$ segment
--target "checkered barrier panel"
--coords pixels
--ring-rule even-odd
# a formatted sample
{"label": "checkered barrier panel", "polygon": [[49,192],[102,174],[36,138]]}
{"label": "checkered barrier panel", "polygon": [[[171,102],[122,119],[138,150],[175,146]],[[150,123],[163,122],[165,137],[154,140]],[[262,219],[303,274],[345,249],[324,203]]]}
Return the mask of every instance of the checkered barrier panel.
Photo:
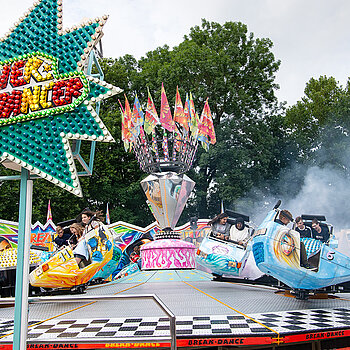
{"label": "checkered barrier panel", "polygon": [[[73,338],[79,339],[83,338],[110,337],[121,337],[154,336],[155,338],[159,336],[170,336],[170,330],[169,319],[166,317],[142,317],[138,318],[94,319],[64,320],[49,320],[29,328],[28,335],[28,340],[58,339]],[[271,332],[266,328],[243,316],[231,316],[213,315],[211,316],[184,316],[176,318],[176,329],[177,337],[199,335],[203,336],[212,335],[239,335]],[[0,337],[7,334],[13,330],[13,321],[0,322]],[[3,339],[8,341],[13,338],[11,335]]]}
{"label": "checkered barrier panel", "polygon": [[281,334],[295,332],[315,331],[319,331],[343,328],[350,328],[350,309],[340,308],[334,309],[316,309],[308,310],[288,311],[267,313],[251,315],[250,316]]}
{"label": "checkered barrier panel", "polygon": [[[234,335],[241,336],[278,333],[283,334],[311,331],[320,331],[350,327],[350,309],[338,308],[328,310],[323,309],[288,311],[254,314],[245,316],[241,315],[182,316],[176,317],[176,329],[177,337],[198,336],[215,336]],[[94,338],[100,338],[146,337],[152,337],[169,336],[170,332],[169,319],[165,317],[142,317],[138,318],[74,319],[54,319],[39,323],[31,320],[28,332],[28,340],[71,339]],[[12,335],[5,336],[13,331],[13,321],[0,319],[0,341],[12,341]]]}

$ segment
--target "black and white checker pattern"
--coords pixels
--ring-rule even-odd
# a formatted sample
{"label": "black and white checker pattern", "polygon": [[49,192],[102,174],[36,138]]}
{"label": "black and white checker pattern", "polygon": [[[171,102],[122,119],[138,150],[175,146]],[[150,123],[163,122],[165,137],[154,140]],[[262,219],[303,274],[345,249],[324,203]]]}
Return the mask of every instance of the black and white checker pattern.
{"label": "black and white checker pattern", "polygon": [[[176,318],[176,329],[177,337],[198,336],[203,337],[233,335],[240,336],[265,335],[283,334],[313,331],[320,331],[344,328],[350,328],[350,309],[338,308],[326,310],[322,309],[274,312],[269,313],[251,314],[246,317],[237,313],[233,315],[189,316],[180,316]],[[162,337],[170,335],[169,319],[165,317],[142,317],[138,318],[117,318],[95,319],[52,319],[36,325],[39,321],[32,321],[28,323],[32,325],[28,332],[28,340],[74,339],[99,338],[148,337]],[[0,341],[12,341],[12,335],[5,336],[13,331],[13,321],[0,319]]]}
{"label": "black and white checker pattern", "polygon": [[281,334],[310,331],[319,331],[343,328],[350,328],[350,309],[342,308],[336,308],[334,309],[316,309],[306,310],[290,311],[276,312],[257,314],[249,315],[253,318]]}
{"label": "black and white checker pattern", "polygon": [[[139,318],[92,319],[66,320],[61,320],[55,319],[47,321],[29,328],[28,335],[28,340],[75,339],[103,337],[103,338],[114,337],[135,337],[139,336],[158,337],[170,336],[170,330],[169,319],[166,317],[141,317]],[[243,316],[238,315],[232,316],[213,315],[211,316],[184,316],[176,318],[176,332],[178,337],[194,336],[239,335],[271,332],[267,328]],[[0,336],[8,333],[13,330],[13,321],[0,323]],[[2,339],[7,341],[12,340],[12,334]]]}

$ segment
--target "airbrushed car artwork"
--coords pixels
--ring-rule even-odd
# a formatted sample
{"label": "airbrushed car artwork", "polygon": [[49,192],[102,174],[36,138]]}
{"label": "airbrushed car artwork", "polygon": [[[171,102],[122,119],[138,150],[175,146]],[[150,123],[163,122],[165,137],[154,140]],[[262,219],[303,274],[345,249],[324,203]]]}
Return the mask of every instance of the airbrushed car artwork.
{"label": "airbrushed car artwork", "polygon": [[[264,220],[255,233],[252,242],[252,248],[256,264],[261,271],[279,280],[296,291],[310,291],[345,282],[350,280],[350,258],[335,250],[337,246],[337,242],[333,237],[333,228],[330,224],[321,223],[329,232],[329,236],[326,241],[322,242],[321,240],[312,238],[301,238],[298,232],[279,222],[281,210],[279,208],[280,200],[273,209],[267,215]],[[304,216],[305,225],[310,226],[311,224],[310,218],[315,216]],[[325,222],[325,217],[318,217],[324,219]]]}
{"label": "airbrushed car artwork", "polygon": [[[224,240],[214,237],[211,227],[208,226],[202,229],[205,231],[204,237],[197,251],[196,261],[202,266],[210,270],[215,275],[224,276],[222,275],[233,276],[241,276],[245,267],[251,251],[251,243],[248,241],[243,244],[230,239]],[[234,229],[234,225],[238,217],[243,217],[245,222],[245,228],[248,234],[248,237],[252,235],[253,229],[246,223],[249,222],[249,217],[244,215],[228,211],[226,211],[230,214],[228,222],[232,224],[232,229]]]}
{"label": "airbrushed car artwork", "polygon": [[115,269],[121,257],[122,253],[120,249],[115,245],[112,233],[107,226],[101,224],[100,226],[87,232],[83,239],[85,240],[90,256],[87,265],[83,267],[79,267],[74,257],[72,247],[66,246],[56,252],[53,256],[30,273],[30,284],[35,287],[69,289],[84,289],[84,285],[89,281],[95,279],[103,279],[108,277]]}

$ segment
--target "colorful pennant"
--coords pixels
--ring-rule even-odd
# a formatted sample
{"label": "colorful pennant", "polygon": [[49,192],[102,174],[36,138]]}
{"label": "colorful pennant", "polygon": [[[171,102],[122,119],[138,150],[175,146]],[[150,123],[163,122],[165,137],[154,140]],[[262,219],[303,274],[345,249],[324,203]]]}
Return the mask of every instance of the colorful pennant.
{"label": "colorful pennant", "polygon": [[161,124],[166,130],[171,131],[171,132],[175,130],[175,124],[173,119],[171,113],[168,101],[166,95],[163,83],[162,82],[161,95],[161,105],[160,120]]}

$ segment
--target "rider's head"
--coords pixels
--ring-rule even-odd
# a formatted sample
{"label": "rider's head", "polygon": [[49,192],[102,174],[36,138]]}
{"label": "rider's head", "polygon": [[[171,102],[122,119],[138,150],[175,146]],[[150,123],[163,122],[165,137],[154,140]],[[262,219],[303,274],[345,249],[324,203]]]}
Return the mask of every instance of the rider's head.
{"label": "rider's head", "polygon": [[56,232],[59,237],[62,237],[64,232],[62,227],[61,226],[57,226],[56,228]]}
{"label": "rider's head", "polygon": [[295,221],[298,228],[302,229],[304,227],[304,223],[301,216],[299,216],[295,218]]}
{"label": "rider's head", "polygon": [[312,228],[318,232],[319,233],[320,233],[322,229],[321,228],[319,221],[315,218],[312,221]]}
{"label": "rider's head", "polygon": [[81,237],[82,237],[84,229],[81,225],[77,223],[73,223],[70,227],[70,229],[71,233],[75,235],[78,239]]}
{"label": "rider's head", "polygon": [[236,219],[236,223],[235,225],[238,230],[243,230],[244,228],[245,227],[243,218],[240,217]]}
{"label": "rider's head", "polygon": [[83,224],[86,225],[88,224],[90,220],[94,215],[95,213],[92,211],[86,208],[86,210],[85,208],[81,214],[81,219]]}
{"label": "rider's head", "polygon": [[221,213],[219,214],[213,219],[208,222],[208,225],[212,225],[218,223],[224,225],[227,223],[228,218],[228,214],[225,213]]}
{"label": "rider's head", "polygon": [[228,215],[225,213],[219,214],[220,217],[219,218],[219,223],[223,225],[224,224],[226,224],[228,219]]}
{"label": "rider's head", "polygon": [[289,224],[289,223],[294,220],[293,219],[292,215],[288,210],[284,209],[280,211],[279,218],[282,222],[285,225]]}

